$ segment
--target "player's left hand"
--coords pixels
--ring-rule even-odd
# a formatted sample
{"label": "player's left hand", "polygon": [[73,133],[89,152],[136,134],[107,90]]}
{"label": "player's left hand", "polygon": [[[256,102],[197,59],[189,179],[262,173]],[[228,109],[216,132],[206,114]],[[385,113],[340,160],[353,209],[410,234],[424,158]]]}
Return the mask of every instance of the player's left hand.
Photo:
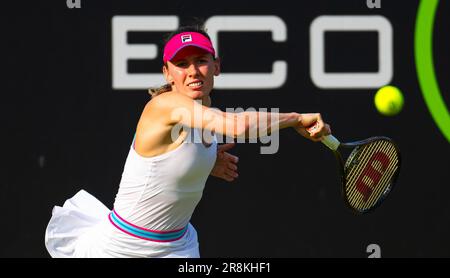
{"label": "player's left hand", "polygon": [[229,150],[234,147],[235,143],[231,143],[227,144],[223,144],[218,146],[217,152],[217,156],[215,164],[211,172],[211,175],[225,180],[231,182],[238,177],[237,169],[237,165],[239,158],[225,151]]}

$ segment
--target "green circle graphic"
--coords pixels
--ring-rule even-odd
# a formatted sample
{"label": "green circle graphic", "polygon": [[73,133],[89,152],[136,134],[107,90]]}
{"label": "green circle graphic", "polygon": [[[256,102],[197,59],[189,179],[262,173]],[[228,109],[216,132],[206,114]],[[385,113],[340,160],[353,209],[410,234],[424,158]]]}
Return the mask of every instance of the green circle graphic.
{"label": "green circle graphic", "polygon": [[418,78],[422,93],[429,110],[438,127],[442,132],[448,141],[450,142],[450,114],[442,97],[435,73],[433,58],[433,33],[436,10],[440,0],[422,0],[419,5],[415,29],[415,59]]}

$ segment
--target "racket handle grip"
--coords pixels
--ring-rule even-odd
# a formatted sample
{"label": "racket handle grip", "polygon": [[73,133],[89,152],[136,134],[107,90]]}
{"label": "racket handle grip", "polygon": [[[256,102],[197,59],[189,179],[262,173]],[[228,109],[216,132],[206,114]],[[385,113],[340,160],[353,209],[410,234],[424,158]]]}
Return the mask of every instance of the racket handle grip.
{"label": "racket handle grip", "polygon": [[321,142],[329,148],[334,151],[339,147],[340,143],[341,142],[332,135],[327,135],[326,137],[325,135]]}

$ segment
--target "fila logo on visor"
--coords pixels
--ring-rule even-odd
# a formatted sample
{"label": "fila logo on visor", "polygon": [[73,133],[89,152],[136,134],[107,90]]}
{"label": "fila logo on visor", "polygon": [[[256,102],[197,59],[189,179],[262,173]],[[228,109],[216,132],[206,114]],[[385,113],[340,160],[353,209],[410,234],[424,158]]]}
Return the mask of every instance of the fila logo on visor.
{"label": "fila logo on visor", "polygon": [[191,34],[186,34],[188,35],[182,35],[181,38],[182,43],[190,42],[192,41],[192,37]]}

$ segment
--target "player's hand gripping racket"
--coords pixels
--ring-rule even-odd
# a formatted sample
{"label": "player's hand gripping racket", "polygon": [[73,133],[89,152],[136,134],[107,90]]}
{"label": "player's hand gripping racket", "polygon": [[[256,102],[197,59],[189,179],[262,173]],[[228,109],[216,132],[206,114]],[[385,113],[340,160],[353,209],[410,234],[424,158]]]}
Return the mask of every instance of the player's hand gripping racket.
{"label": "player's hand gripping racket", "polygon": [[[346,143],[342,143],[331,135],[326,135],[322,141],[322,143],[332,150],[337,160],[339,167],[340,178],[342,183],[342,194],[348,206],[354,211],[358,213],[366,213],[372,211],[383,202],[394,186],[400,170],[401,158],[399,149],[392,139],[385,137],[372,137],[364,140]],[[344,162],[342,155],[343,148],[352,149],[351,153]]]}

